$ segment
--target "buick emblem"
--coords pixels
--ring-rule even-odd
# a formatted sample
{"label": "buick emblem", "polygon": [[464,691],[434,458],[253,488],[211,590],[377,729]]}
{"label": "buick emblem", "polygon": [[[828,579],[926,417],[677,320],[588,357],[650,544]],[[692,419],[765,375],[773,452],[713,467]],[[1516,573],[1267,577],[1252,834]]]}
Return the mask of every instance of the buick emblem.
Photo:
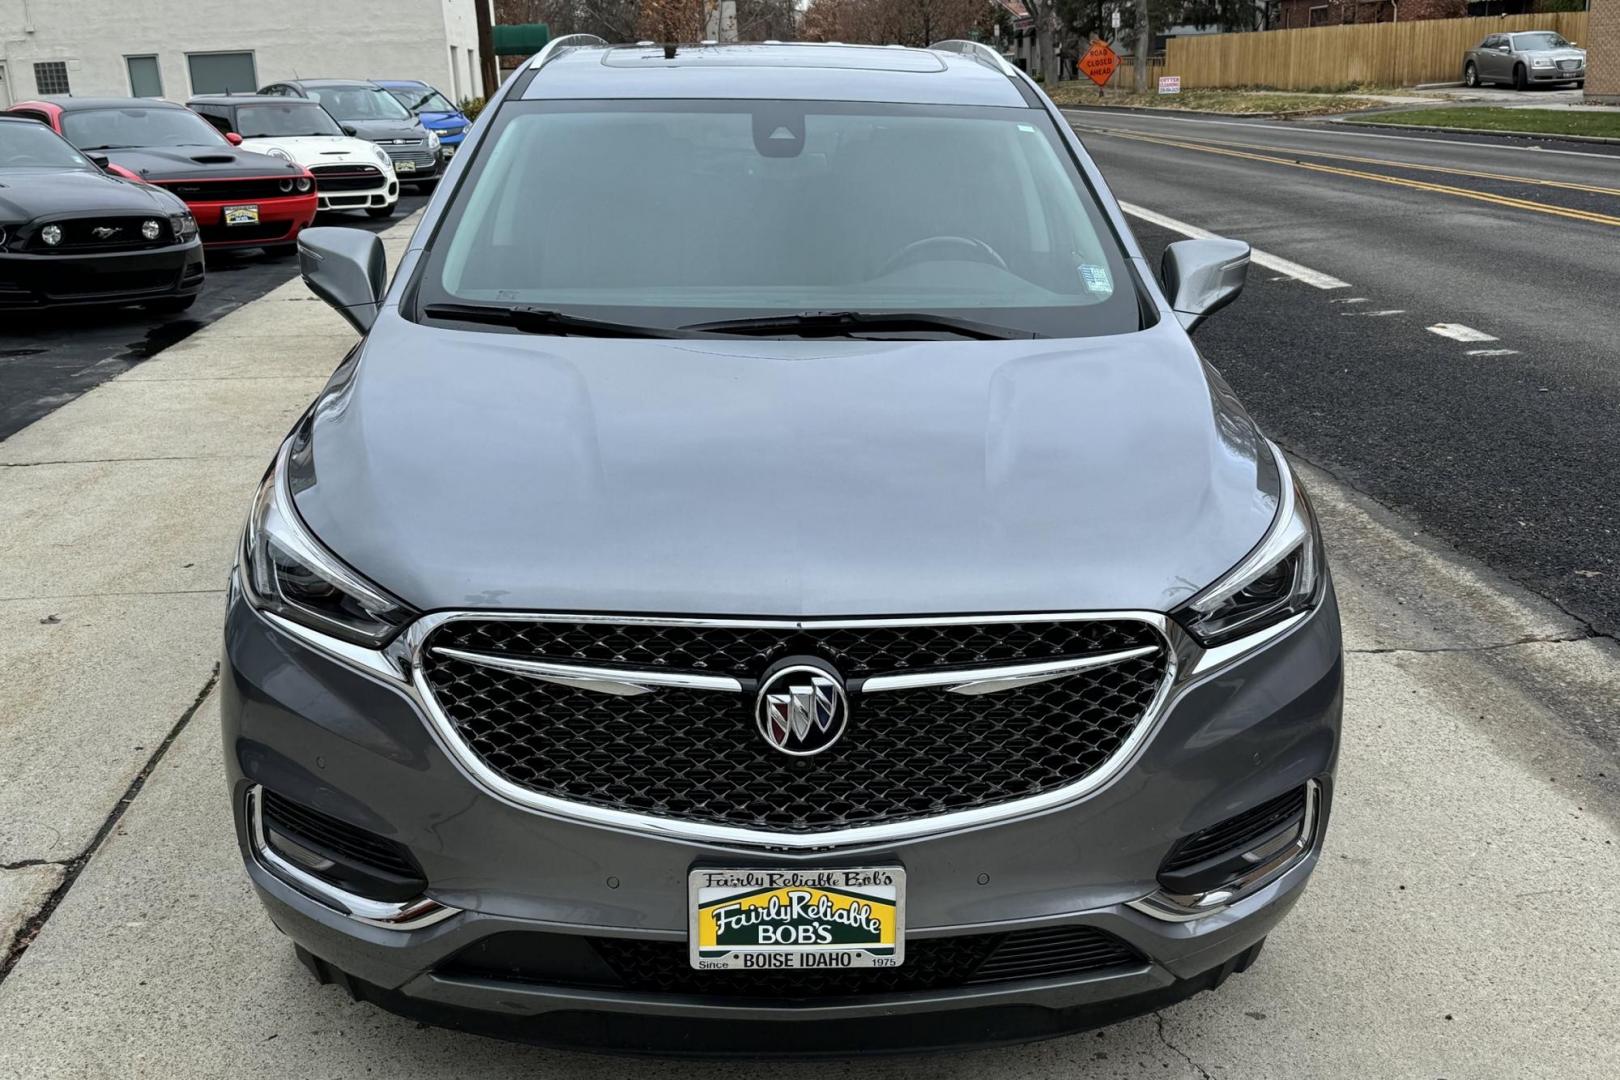
{"label": "buick emblem", "polygon": [[836,743],[843,733],[848,719],[848,703],[841,680],[831,669],[809,662],[796,662],[789,660],[768,674],[761,684],[756,703],[756,716],[760,733],[772,747],[790,756],[810,756],[826,750]]}

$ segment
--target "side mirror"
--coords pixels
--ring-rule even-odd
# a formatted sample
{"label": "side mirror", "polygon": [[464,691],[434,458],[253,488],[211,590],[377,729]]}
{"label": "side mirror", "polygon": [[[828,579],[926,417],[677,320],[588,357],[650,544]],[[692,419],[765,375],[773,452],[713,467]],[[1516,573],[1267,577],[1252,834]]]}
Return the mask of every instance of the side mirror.
{"label": "side mirror", "polygon": [[110,163],[110,159],[106,154],[98,153],[85,153],[86,158],[104,172],[108,171]]}
{"label": "side mirror", "polygon": [[1161,271],[1166,293],[1183,328],[1190,331],[1211,314],[1233,301],[1243,289],[1250,260],[1250,245],[1244,242],[1218,238],[1177,241],[1169,245],[1164,252]]}
{"label": "side mirror", "polygon": [[331,306],[362,334],[368,332],[374,322],[387,286],[387,267],[382,240],[375,234],[359,228],[337,227],[315,227],[302,230],[298,240],[301,277],[312,291]]}
{"label": "side mirror", "polygon": [[343,132],[347,135],[352,137],[357,135],[358,130],[354,125],[344,124],[342,127]]}
{"label": "side mirror", "polygon": [[231,132],[226,132],[224,136],[229,143],[234,146],[240,146],[243,141],[243,137],[239,134],[233,131]]}

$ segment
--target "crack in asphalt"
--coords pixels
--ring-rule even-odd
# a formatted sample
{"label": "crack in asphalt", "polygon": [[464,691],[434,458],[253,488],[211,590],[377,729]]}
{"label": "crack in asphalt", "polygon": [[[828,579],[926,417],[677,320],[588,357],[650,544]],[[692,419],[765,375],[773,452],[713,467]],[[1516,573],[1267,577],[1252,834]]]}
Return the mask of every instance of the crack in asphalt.
{"label": "crack in asphalt", "polygon": [[1502,650],[1537,644],[1570,643],[1605,637],[1606,636],[1589,630],[1567,636],[1527,637],[1512,641],[1468,646],[1400,647],[1348,648],[1342,650],[1347,654],[1367,655],[1472,653]]}
{"label": "crack in asphalt", "polygon": [[16,862],[0,864],[0,871],[11,871],[43,866],[66,866],[69,860],[25,859]]}
{"label": "crack in asphalt", "polygon": [[[182,713],[126,789],[83,851],[68,861],[51,863],[65,868],[64,877],[40,908],[24,925],[0,957],[0,985],[4,982],[54,913],[92,857],[119,822],[125,812],[143,788],[148,778],[218,684],[220,669],[216,662],[205,683],[192,702]],[[6,869],[45,864],[44,860],[25,860]]]}
{"label": "crack in asphalt", "polygon": [[1156,1035],[1163,1045],[1181,1057],[1204,1080],[1214,1080],[1213,1075],[1204,1067],[1192,1059],[1188,1053],[1170,1041],[1165,1032],[1165,1020],[1162,1011],[1155,1011],[1153,1015],[1155,1022]]}

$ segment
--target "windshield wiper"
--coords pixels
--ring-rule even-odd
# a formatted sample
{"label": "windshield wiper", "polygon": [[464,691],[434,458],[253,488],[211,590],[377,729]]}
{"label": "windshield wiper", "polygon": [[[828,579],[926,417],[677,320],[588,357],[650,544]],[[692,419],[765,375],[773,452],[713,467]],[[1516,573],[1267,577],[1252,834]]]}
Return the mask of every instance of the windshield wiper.
{"label": "windshield wiper", "polygon": [[688,338],[700,335],[684,330],[594,319],[530,305],[497,305],[446,303],[425,305],[423,313],[429,317],[509,327],[526,333],[604,337],[645,338]]}
{"label": "windshield wiper", "polygon": [[863,332],[943,332],[978,340],[1000,340],[1043,337],[1035,332],[931,313],[839,311],[805,311],[798,313],[714,321],[687,325],[680,329],[695,332],[766,336],[774,334],[790,334],[800,336],[840,336]]}
{"label": "windshield wiper", "polygon": [[97,146],[81,147],[77,147],[82,152],[89,152],[113,149],[129,148],[124,144],[106,144]]}

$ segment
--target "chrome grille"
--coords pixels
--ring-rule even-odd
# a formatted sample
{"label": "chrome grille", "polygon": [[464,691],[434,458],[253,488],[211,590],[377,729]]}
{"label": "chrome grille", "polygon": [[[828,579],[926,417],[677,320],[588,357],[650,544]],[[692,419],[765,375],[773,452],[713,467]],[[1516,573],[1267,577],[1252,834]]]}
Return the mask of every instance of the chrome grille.
{"label": "chrome grille", "polygon": [[387,152],[396,165],[401,162],[409,162],[413,164],[419,169],[431,168],[435,162],[434,153],[427,151],[408,151],[393,147],[388,147]]}
{"label": "chrome grille", "polygon": [[[1147,716],[1168,676],[1168,654],[1156,629],[1136,619],[946,622],[921,625],[790,626],[616,624],[561,620],[513,621],[470,618],[447,622],[428,635],[420,652],[423,680],[455,736],[473,757],[509,783],[550,798],[629,813],[778,833],[810,833],[924,818],[1027,798],[1083,781],[1112,759]],[[851,718],[846,736],[825,752],[809,757],[788,757],[769,746],[756,730],[754,690],[765,669],[779,658],[821,656],[849,680]],[[1021,662],[1045,662],[1148,646],[1156,652],[1030,685],[968,696],[941,686],[862,693],[863,678],[943,667],[963,672]],[[501,670],[439,649],[636,671],[724,672],[738,679],[741,692],[666,686],[636,696],[620,696]]]}

